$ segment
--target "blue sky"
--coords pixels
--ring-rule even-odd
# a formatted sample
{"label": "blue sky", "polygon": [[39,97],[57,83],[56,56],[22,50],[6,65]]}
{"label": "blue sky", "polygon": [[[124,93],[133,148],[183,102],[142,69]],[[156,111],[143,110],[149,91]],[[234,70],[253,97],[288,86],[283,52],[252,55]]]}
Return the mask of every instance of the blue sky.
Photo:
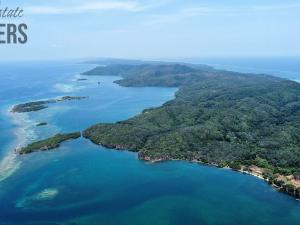
{"label": "blue sky", "polygon": [[[300,56],[300,46],[299,42],[300,30],[300,0],[205,0],[106,0],[53,0],[49,1],[31,0],[1,0],[0,9],[5,6],[25,8],[24,18],[9,22],[27,22],[29,29],[28,33],[29,41],[25,46],[0,45],[0,60],[23,59],[50,59],[96,57],[142,58],[195,57],[232,57],[265,56]],[[0,24],[8,21],[0,18]]]}

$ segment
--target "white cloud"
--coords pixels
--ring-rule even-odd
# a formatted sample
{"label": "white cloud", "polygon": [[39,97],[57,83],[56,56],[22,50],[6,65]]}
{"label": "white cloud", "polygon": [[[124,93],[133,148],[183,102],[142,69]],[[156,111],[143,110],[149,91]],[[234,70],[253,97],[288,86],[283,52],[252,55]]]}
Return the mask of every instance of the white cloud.
{"label": "white cloud", "polygon": [[248,13],[257,13],[280,12],[284,12],[292,10],[300,10],[300,4],[280,4],[274,5],[253,5],[242,7],[223,7],[199,6],[189,7],[181,9],[176,12],[167,14],[158,14],[150,15],[150,20],[145,23],[151,25],[161,24],[173,22],[177,22],[181,20],[187,19],[191,17],[210,15],[230,15]]}
{"label": "white cloud", "polygon": [[250,7],[250,10],[255,11],[282,11],[294,9],[300,9],[300,5],[299,3],[296,3],[292,4],[285,4],[269,5],[259,5]]}
{"label": "white cloud", "polygon": [[215,13],[218,13],[223,11],[224,10],[220,8],[202,7],[192,7],[188,8],[182,9],[181,10],[175,13],[168,14],[152,15],[151,16],[151,20],[146,23],[150,25],[160,24],[164,23],[175,22],[192,17],[196,16],[207,15]]}
{"label": "white cloud", "polygon": [[138,2],[134,1],[92,1],[94,2],[89,2],[84,4],[78,5],[63,6],[59,7],[53,6],[30,6],[26,8],[25,9],[27,14],[67,14],[82,13],[86,13],[96,11],[113,10],[128,11],[135,12],[144,10],[147,6],[148,5],[143,5]]}

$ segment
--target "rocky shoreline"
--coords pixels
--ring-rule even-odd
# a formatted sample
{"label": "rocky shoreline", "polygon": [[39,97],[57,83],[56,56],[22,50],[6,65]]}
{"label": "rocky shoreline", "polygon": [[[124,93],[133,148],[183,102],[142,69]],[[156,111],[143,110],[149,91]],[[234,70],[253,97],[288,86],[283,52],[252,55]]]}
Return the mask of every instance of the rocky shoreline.
{"label": "rocky shoreline", "polygon": [[[103,146],[103,147],[116,150],[136,152],[138,153],[138,159],[144,161],[152,163],[156,163],[168,161],[178,161],[182,160],[194,163],[200,164],[222,168],[227,168],[232,170],[238,172],[249,175],[254,176],[259,179],[263,180],[274,188],[279,192],[293,196],[296,200],[300,200],[300,181],[287,176],[277,175],[280,177],[272,181],[264,175],[264,169],[253,165],[251,166],[243,166],[239,169],[233,168],[227,165],[225,166],[210,162],[204,162],[198,159],[188,158],[190,159],[184,158],[173,158],[165,156],[159,157],[154,158],[148,155],[143,152],[136,150],[130,150],[122,145],[106,144],[98,143],[89,138],[87,134],[83,131],[83,137],[88,139],[92,142],[97,145]],[[296,185],[292,185],[283,179],[289,179],[296,183]]]}
{"label": "rocky shoreline", "polygon": [[[153,163],[168,161],[175,161],[182,160],[191,162],[201,164],[218,167],[219,168],[227,168],[237,172],[240,172],[244,174],[250,175],[263,180],[274,188],[279,192],[286,194],[287,194],[293,197],[297,200],[300,200],[300,181],[295,179],[290,176],[286,176],[278,175],[278,179],[274,179],[276,180],[272,181],[264,175],[264,169],[253,165],[249,167],[244,166],[240,169],[239,170],[232,168],[228,166],[223,167],[214,163],[210,163],[197,160],[177,159],[168,158],[164,157],[160,158],[151,158],[151,157],[139,152],[138,155],[139,160],[147,161]],[[287,179],[292,182],[296,183],[296,185],[294,184],[288,183],[284,180]]]}

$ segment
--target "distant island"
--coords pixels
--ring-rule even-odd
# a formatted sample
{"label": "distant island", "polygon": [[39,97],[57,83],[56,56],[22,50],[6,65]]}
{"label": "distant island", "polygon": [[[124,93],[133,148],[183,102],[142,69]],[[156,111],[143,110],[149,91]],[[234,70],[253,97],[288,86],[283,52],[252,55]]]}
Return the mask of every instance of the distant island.
{"label": "distant island", "polygon": [[76,139],[80,137],[81,137],[81,132],[72,132],[74,133],[58,134],[57,134],[52,137],[40,141],[34,142],[18,150],[18,153],[21,154],[26,154],[39,151],[44,151],[54,149],[60,146],[60,143],[72,139]]}
{"label": "distant island", "polygon": [[106,67],[100,66],[81,75],[105,75],[120,76],[124,78],[114,82],[122,86],[139,87],[149,86],[162,87],[179,87],[174,100],[168,101],[160,107],[148,109],[133,118],[115,123],[100,123],[85,130],[82,135],[95,143],[109,148],[122,149],[138,152],[140,159],[154,162],[166,160],[186,160],[211,164],[220,167],[227,167],[261,177],[278,189],[299,198],[300,192],[300,83],[263,74],[248,74],[219,70],[206,66],[174,64],[110,64]]}
{"label": "distant island", "polygon": [[89,79],[83,78],[78,78],[77,81],[85,81]]}
{"label": "distant island", "polygon": [[46,122],[41,122],[35,125],[38,126],[45,126],[49,124]]}
{"label": "distant island", "polygon": [[13,107],[11,111],[11,112],[16,113],[20,113],[38,111],[47,108],[48,108],[48,104],[50,104],[65,101],[75,100],[79,100],[87,98],[88,97],[80,97],[64,96],[64,97],[57,99],[52,99],[48,100],[31,102],[19,104],[14,106]]}

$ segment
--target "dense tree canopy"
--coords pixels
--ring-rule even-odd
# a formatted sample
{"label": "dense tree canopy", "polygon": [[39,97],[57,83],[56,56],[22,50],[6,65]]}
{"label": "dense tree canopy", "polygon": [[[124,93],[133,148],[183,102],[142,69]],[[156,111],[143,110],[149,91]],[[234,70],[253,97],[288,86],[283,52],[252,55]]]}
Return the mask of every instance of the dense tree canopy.
{"label": "dense tree canopy", "polygon": [[174,99],[157,108],[145,109],[143,113],[125,121],[112,124],[97,124],[84,131],[84,136],[99,144],[110,147],[138,151],[141,158],[160,159],[179,159],[200,160],[204,162],[212,163],[222,166],[226,165],[237,168],[241,165],[256,165],[270,170],[270,177],[275,171],[284,174],[293,174],[300,166],[300,84],[287,80],[266,75],[246,74],[217,70],[210,67],[193,66],[176,64],[154,65],[148,64],[144,65],[110,65],[106,67],[99,67],[85,73],[85,75],[116,75],[124,78],[115,82],[123,86],[156,86],[179,87]]}

